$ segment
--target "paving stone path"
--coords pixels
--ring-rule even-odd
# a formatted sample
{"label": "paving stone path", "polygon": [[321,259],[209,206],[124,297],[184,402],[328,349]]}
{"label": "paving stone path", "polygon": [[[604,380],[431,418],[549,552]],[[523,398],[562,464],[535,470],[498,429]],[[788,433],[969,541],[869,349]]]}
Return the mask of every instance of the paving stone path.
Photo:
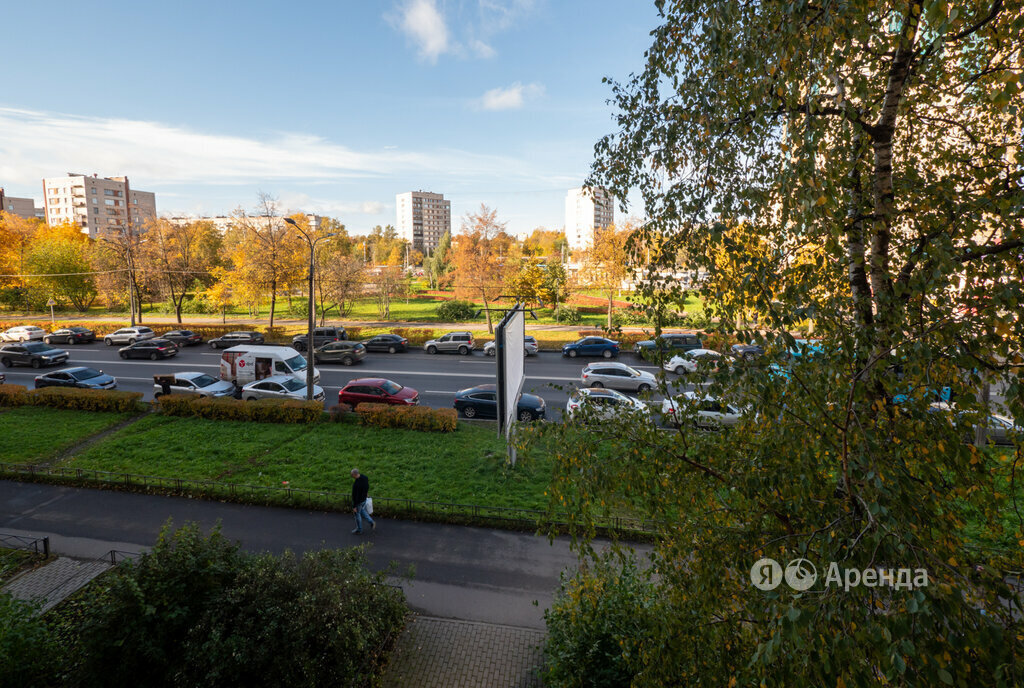
{"label": "paving stone path", "polygon": [[30,570],[7,583],[2,589],[17,599],[28,601],[38,600],[42,603],[40,614],[45,612],[76,591],[83,587],[94,578],[110,568],[110,564],[100,561],[79,561],[65,557],[60,557],[44,566]]}
{"label": "paving stone path", "polygon": [[384,677],[383,685],[387,688],[532,688],[542,686],[537,674],[542,660],[541,646],[545,637],[543,631],[509,626],[418,616],[409,623],[401,636]]}

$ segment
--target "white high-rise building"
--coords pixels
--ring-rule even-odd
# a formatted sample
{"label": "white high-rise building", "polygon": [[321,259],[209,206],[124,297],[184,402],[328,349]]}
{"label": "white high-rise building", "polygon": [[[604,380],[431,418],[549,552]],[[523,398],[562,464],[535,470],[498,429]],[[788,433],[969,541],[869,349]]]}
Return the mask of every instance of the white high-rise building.
{"label": "white high-rise building", "polygon": [[400,193],[396,195],[396,229],[399,237],[410,242],[413,249],[419,250],[426,255],[436,248],[443,234],[451,231],[451,202],[444,199],[442,194],[420,191]]}
{"label": "white high-rise building", "polygon": [[78,225],[92,237],[126,228],[129,220],[133,229],[141,229],[146,221],[156,216],[155,194],[134,189],[124,177],[103,178],[70,173],[65,177],[43,179],[45,215],[46,222],[51,226],[70,221]]}
{"label": "white high-rise building", "polygon": [[602,229],[614,223],[614,205],[613,200],[606,190],[600,187],[588,188],[584,187],[568,190],[565,203],[565,231],[570,250],[585,250],[593,247],[595,230]]}

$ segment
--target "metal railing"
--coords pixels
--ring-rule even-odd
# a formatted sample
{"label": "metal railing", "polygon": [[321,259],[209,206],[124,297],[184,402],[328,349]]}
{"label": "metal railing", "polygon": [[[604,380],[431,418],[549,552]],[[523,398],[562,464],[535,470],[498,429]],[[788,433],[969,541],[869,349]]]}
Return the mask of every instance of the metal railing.
{"label": "metal railing", "polygon": [[[326,510],[348,511],[351,507],[351,496],[346,493],[321,490],[222,482],[207,480],[133,474],[78,468],[0,462],[0,475],[50,479],[68,483],[114,485],[129,489],[149,489],[177,493],[194,493],[256,504],[296,506]],[[390,516],[404,515],[421,518],[442,517],[447,521],[464,519],[477,523],[492,522],[521,527],[535,527],[542,525],[564,527],[575,521],[567,511],[551,514],[542,510],[497,506],[465,504],[373,496],[374,509]],[[650,521],[622,516],[608,516],[596,524],[600,528],[625,533],[631,532],[646,534],[654,532],[655,524]]]}
{"label": "metal railing", "polygon": [[50,549],[49,537],[42,537],[22,536],[11,534],[0,533],[0,546],[10,549],[30,550],[37,554],[41,554],[44,558],[49,557]]}

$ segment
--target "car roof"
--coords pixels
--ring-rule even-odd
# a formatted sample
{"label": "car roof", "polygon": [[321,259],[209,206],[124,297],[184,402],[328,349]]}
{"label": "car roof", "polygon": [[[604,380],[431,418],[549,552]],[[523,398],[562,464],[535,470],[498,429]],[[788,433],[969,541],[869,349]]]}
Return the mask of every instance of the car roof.
{"label": "car roof", "polygon": [[178,378],[187,379],[193,379],[199,376],[204,375],[208,375],[208,373],[199,372],[195,371],[185,371],[183,372],[178,372],[174,373],[174,377]]}
{"label": "car roof", "polygon": [[577,391],[586,395],[600,397],[604,396],[607,397],[617,397],[625,396],[618,392],[617,391],[605,388],[579,388]]}
{"label": "car roof", "polygon": [[491,391],[496,391],[496,384],[483,384],[471,388],[467,388],[459,391],[457,394],[467,394],[476,392]]}
{"label": "car roof", "polygon": [[97,370],[97,372],[102,372],[97,369],[84,366],[75,366],[47,372],[45,375],[49,375],[53,373],[61,372],[70,373],[88,369]]}
{"label": "car roof", "polygon": [[620,369],[634,370],[631,366],[620,362],[614,362],[610,361],[608,362],[595,362],[589,363],[584,367],[589,368],[599,366],[606,367],[610,367]]}
{"label": "car roof", "polygon": [[347,387],[356,384],[378,386],[384,382],[392,382],[384,378],[360,378],[349,381],[345,386]]}

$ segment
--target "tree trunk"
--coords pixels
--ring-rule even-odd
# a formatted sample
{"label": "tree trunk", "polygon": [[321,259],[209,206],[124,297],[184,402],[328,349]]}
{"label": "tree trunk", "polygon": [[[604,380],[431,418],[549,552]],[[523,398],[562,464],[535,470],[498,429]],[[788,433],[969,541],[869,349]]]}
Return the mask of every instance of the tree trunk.
{"label": "tree trunk", "polygon": [[489,309],[486,293],[482,292],[481,291],[481,295],[487,319],[488,331],[491,335],[494,332],[491,313]]}
{"label": "tree trunk", "polygon": [[272,328],[274,327],[274,320],[276,300],[276,280],[271,282],[271,293],[270,312],[269,327]]}
{"label": "tree trunk", "polygon": [[613,298],[614,291],[610,289],[608,292],[608,299],[607,322],[607,328],[610,330],[612,327],[612,320]]}

